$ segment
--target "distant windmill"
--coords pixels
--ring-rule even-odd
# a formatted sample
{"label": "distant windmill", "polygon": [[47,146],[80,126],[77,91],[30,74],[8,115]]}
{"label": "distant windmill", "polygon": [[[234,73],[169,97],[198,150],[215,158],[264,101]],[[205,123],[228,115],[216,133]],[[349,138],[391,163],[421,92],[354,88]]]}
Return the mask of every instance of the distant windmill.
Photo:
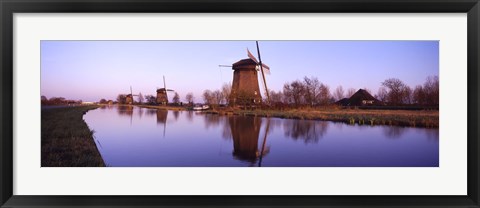
{"label": "distant windmill", "polygon": [[157,104],[167,105],[168,103],[168,97],[167,92],[170,91],[174,91],[174,90],[166,88],[165,76],[163,76],[164,88],[157,88],[157,99],[156,97]]}
{"label": "distant windmill", "polygon": [[261,96],[259,88],[258,79],[258,75],[257,71],[260,71],[262,75],[262,80],[264,85],[265,93],[267,97],[268,103],[270,100],[269,94],[265,78],[265,73],[270,74],[270,69],[267,65],[262,63],[259,48],[258,41],[256,41],[257,50],[258,56],[258,61],[255,56],[251,54],[247,48],[247,53],[248,59],[243,59],[234,63],[232,66],[224,65],[219,65],[219,67],[231,67],[234,71],[232,86],[231,100],[235,103],[241,97],[247,97],[251,98],[251,102],[256,103],[261,102]]}
{"label": "distant windmill", "polygon": [[130,85],[130,91],[131,93],[127,95],[126,96],[126,104],[130,104],[129,105],[133,104],[133,97],[135,96],[140,97],[140,94],[133,94],[132,88]]}

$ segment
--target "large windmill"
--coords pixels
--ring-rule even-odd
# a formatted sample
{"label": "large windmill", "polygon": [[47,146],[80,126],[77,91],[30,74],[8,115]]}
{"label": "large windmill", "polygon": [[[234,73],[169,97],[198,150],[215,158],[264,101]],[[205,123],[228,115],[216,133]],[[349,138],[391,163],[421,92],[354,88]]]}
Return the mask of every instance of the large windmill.
{"label": "large windmill", "polygon": [[[258,59],[247,50],[247,55],[249,58],[240,60],[236,62],[231,66],[234,71],[230,101],[236,103],[240,101],[244,103],[256,104],[261,102],[262,98],[260,91],[258,79],[258,71],[262,72],[261,73],[262,79],[264,86],[265,94],[267,98],[268,103],[270,101],[269,94],[265,78],[265,74],[270,74],[270,68],[266,64],[262,63],[259,48],[258,41],[256,41],[257,51],[258,55]],[[225,65],[218,65],[221,67],[228,67]],[[245,98],[250,99],[245,101]]]}
{"label": "large windmill", "polygon": [[174,90],[166,88],[165,76],[163,76],[164,88],[157,88],[156,93],[157,91],[157,99],[156,97],[157,104],[166,105],[168,104],[168,97],[167,92],[171,91],[175,91]]}
{"label": "large windmill", "polygon": [[126,104],[130,104],[129,105],[133,104],[133,97],[135,96],[140,97],[140,94],[135,94],[137,95],[133,94],[133,91],[131,85],[130,88],[130,94],[127,94],[126,97]]}

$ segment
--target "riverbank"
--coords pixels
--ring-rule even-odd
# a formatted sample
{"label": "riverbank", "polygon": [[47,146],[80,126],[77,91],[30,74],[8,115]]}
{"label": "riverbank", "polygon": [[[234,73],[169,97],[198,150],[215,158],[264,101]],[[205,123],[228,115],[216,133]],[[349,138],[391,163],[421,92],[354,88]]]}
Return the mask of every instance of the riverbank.
{"label": "riverbank", "polygon": [[350,109],[337,109],[333,108],[317,109],[300,109],[278,110],[245,110],[224,108],[226,109],[219,109],[203,111],[203,113],[225,115],[242,115],[249,116],[272,117],[295,119],[333,121],[338,122],[342,122],[350,124],[369,125],[379,125],[402,126],[414,127],[437,128],[439,127],[439,111],[426,111],[398,110],[372,110]]}
{"label": "riverbank", "polygon": [[92,106],[78,106],[68,107],[50,108],[42,109],[41,114],[41,167],[99,167],[106,166],[96,146],[93,135],[94,131],[90,129],[83,119],[83,115],[88,111],[100,107],[92,104]]}
{"label": "riverbank", "polygon": [[[236,115],[283,118],[309,120],[319,120],[339,122],[343,122],[348,124],[371,125],[380,125],[401,126],[412,127],[435,128],[439,128],[439,110],[403,110],[361,109],[344,109],[332,107],[318,108],[287,109],[283,110],[260,109],[250,110],[244,110],[237,108],[225,107],[223,108],[216,108],[198,112],[209,114],[230,115]],[[136,105],[139,107],[154,109],[174,110],[175,111],[188,110],[184,107],[178,106],[164,106]]]}

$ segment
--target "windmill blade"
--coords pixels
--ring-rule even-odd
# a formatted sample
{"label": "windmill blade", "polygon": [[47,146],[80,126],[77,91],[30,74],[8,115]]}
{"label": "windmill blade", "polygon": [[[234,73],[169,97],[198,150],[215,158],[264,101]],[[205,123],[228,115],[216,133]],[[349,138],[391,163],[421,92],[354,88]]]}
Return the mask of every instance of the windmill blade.
{"label": "windmill blade", "polygon": [[269,74],[270,74],[270,67],[265,64],[262,63],[262,67],[264,71],[264,73]]}
{"label": "windmill blade", "polygon": [[166,88],[165,76],[163,76],[164,88],[165,90]]}
{"label": "windmill blade", "polygon": [[175,91],[171,89],[170,89],[166,89],[166,91]]}
{"label": "windmill blade", "polygon": [[259,59],[259,63],[261,70],[264,83],[268,103],[270,103],[270,98],[269,93],[266,82],[264,73],[263,64],[261,58],[259,46],[258,41],[256,41],[257,52]]}
{"label": "windmill blade", "polygon": [[252,53],[251,55],[251,53],[248,49],[247,47],[247,56],[252,59],[255,63],[259,64],[259,62],[255,57]]}
{"label": "windmill blade", "polygon": [[269,90],[265,87],[266,85],[265,81],[267,80],[261,79],[260,79],[262,83],[261,89],[262,88],[266,96],[267,94],[268,96],[267,90]]}
{"label": "windmill blade", "polygon": [[260,64],[256,66],[256,70],[259,71],[262,69],[263,69],[263,72],[267,74],[270,74],[270,67],[265,64],[262,63],[262,67],[260,67]]}

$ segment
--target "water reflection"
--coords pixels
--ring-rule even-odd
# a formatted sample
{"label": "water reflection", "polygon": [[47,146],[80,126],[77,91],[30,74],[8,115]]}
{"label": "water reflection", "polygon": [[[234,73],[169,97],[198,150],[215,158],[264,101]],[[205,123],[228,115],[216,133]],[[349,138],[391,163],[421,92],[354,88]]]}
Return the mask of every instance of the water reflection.
{"label": "water reflection", "polygon": [[244,161],[249,162],[251,166],[256,162],[260,155],[266,153],[261,150],[258,145],[262,119],[257,117],[241,116],[232,116],[228,118],[232,137],[233,137],[233,156],[238,159]]}
{"label": "water reflection", "polygon": [[329,122],[309,120],[289,120],[284,122],[284,129],[285,135],[295,140],[302,140],[306,143],[317,143],[319,139],[320,139],[327,133]]}
{"label": "water reflection", "polygon": [[167,110],[159,109],[158,108],[156,112],[157,124],[165,124],[165,126],[167,122],[168,112]]}
{"label": "water reflection", "polygon": [[384,127],[383,132],[385,136],[386,137],[390,139],[396,139],[401,138],[404,133],[406,132],[407,128],[403,127],[396,126],[392,126],[389,128],[385,128]]}
{"label": "water reflection", "polygon": [[132,116],[133,114],[133,108],[135,107],[126,105],[125,106],[121,105],[123,106],[118,106],[117,109],[118,114],[122,116]]}
{"label": "water reflection", "polygon": [[296,167],[437,167],[439,163],[438,156],[439,129],[410,128],[390,126],[362,126],[322,121],[255,117],[245,116],[223,116],[185,111],[171,111],[159,109],[144,109],[132,106],[103,106],[97,110],[90,111],[83,117],[90,128],[94,129],[100,153],[109,166],[131,167],[135,166],[146,167],[231,167],[254,166]]}
{"label": "water reflection", "polygon": [[180,113],[180,111],[173,111],[173,114],[176,121],[178,120]]}

